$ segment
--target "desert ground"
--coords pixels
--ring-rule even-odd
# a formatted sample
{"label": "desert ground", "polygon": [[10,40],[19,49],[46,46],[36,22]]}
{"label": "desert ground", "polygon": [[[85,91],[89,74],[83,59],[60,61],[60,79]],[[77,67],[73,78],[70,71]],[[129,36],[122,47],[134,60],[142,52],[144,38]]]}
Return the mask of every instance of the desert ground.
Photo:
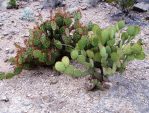
{"label": "desert ground", "polygon": [[[69,76],[62,74],[58,75],[49,68],[44,68],[40,67],[36,69],[32,70],[25,70],[19,75],[7,80],[0,80],[0,113],[149,113],[149,51],[149,21],[143,19],[148,16],[149,12],[141,13],[133,12],[133,15],[137,16],[142,21],[136,20],[132,20],[126,17],[127,24],[136,24],[141,27],[141,31],[137,38],[143,40],[146,57],[143,61],[134,61],[129,63],[125,72],[121,74],[117,73],[113,76],[110,77],[111,85],[110,89],[103,91],[86,91],[84,87],[85,78],[74,79]],[[14,43],[18,43],[24,45],[23,43],[24,39],[28,39],[29,35],[29,29],[31,29],[36,25],[34,20],[32,23],[21,19],[21,14],[25,7],[29,7],[33,10],[35,19],[38,20],[39,12],[42,14],[44,21],[50,17],[49,9],[48,8],[41,10],[42,1],[22,2],[22,7],[18,9],[6,9],[6,0],[0,0],[0,71],[7,72],[13,70],[14,66],[8,62],[8,58],[15,56],[16,50]],[[115,7],[103,2],[99,3],[96,7],[89,7],[85,0],[66,0],[66,4],[68,9],[75,8],[81,8],[82,17],[81,21],[85,24],[91,21],[98,24],[103,28],[113,24],[120,18],[112,16],[121,11]]]}

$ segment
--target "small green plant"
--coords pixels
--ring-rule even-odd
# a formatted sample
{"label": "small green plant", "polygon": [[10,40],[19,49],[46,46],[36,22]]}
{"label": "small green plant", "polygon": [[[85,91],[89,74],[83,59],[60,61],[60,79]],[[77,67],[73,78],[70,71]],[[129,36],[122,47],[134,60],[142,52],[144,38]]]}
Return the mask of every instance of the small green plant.
{"label": "small green plant", "polygon": [[145,56],[144,51],[142,47],[142,43],[139,39],[137,42],[131,42],[140,31],[140,28],[137,26],[128,26],[127,30],[125,32],[124,30],[125,24],[122,20],[113,26],[107,27],[109,28],[102,29],[96,24],[92,24],[92,31],[89,32],[88,35],[84,35],[78,42],[76,45],[75,49],[72,50],[71,54],[71,58],[82,64],[86,67],[86,70],[81,70],[76,68],[72,65],[69,62],[69,58],[65,56],[65,57],[62,58],[62,61],[57,62],[55,65],[56,70],[63,73],[71,75],[74,77],[80,77],[88,75],[92,76],[90,80],[94,87],[101,88],[103,82],[108,79],[108,76],[112,75],[116,72],[123,72],[128,62],[135,59],[142,60],[146,57]]}
{"label": "small green plant", "polygon": [[7,9],[13,9],[13,8],[17,9],[18,7],[16,0],[9,0],[8,4]]}
{"label": "small green plant", "polygon": [[129,11],[133,6],[135,2],[135,0],[105,0],[105,1],[110,3],[114,2],[114,3],[118,4],[122,11],[123,12],[127,15],[129,12]]}

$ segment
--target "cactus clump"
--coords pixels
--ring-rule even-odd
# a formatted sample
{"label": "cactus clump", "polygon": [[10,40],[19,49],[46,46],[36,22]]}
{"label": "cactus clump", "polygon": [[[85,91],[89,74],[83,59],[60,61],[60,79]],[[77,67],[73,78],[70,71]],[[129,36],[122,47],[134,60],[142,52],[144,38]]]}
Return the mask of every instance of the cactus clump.
{"label": "cactus clump", "polygon": [[[29,39],[25,40],[25,47],[21,47],[20,45],[16,44],[15,45],[17,49],[17,54],[15,58],[15,64],[17,68],[20,67],[18,68],[26,69],[31,68],[35,66],[48,66],[53,67],[54,63],[63,57],[64,55],[69,56],[69,54],[76,44],[81,37],[83,35],[88,33],[87,30],[87,28],[80,23],[79,19],[74,19],[72,15],[68,13],[63,10],[57,10],[57,11],[54,16],[49,19],[51,20],[48,20],[38,25],[33,29],[30,32],[30,34]],[[67,58],[65,57],[64,56],[63,61],[65,65],[69,65],[69,62]],[[74,16],[78,15],[80,12],[79,13],[78,11],[74,13]]]}
{"label": "cactus clump", "polygon": [[[118,21],[114,26],[110,26],[106,28],[102,29],[96,24],[92,24],[92,28],[91,26],[92,31],[89,31],[87,35],[82,36],[78,42],[79,43],[76,43],[75,49],[72,50],[70,54],[71,58],[82,64],[86,67],[86,70],[81,70],[77,69],[70,64],[65,67],[65,70],[63,70],[63,73],[69,74],[73,76],[74,77],[79,77],[83,76],[88,75],[90,74],[93,78],[89,80],[93,83],[94,88],[96,87],[101,88],[102,83],[109,78],[107,77],[111,75],[112,75],[116,72],[122,72],[124,71],[126,67],[128,62],[134,60],[134,59],[143,60],[145,57],[144,50],[143,50],[141,41],[139,40],[135,43],[132,41],[135,37],[140,31],[140,28],[137,26],[128,26],[126,31],[122,28],[126,28],[124,21]],[[96,70],[100,70],[100,74],[98,71]]]}

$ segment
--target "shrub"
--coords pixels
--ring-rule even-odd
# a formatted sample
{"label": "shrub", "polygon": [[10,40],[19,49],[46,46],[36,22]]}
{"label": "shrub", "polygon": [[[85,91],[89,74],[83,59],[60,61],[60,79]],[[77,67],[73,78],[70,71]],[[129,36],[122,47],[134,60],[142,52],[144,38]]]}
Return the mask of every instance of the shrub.
{"label": "shrub", "polygon": [[[92,76],[90,80],[93,84],[94,86],[93,88],[97,87],[101,89],[101,85],[107,78],[108,80],[108,76],[112,75],[116,72],[123,72],[128,62],[135,59],[142,60],[143,60],[145,56],[141,41],[139,40],[136,42],[131,42],[140,31],[140,28],[137,26],[128,26],[127,30],[124,30],[125,24],[122,20],[113,26],[108,27],[104,29],[101,29],[97,24],[93,24],[92,26],[92,30],[93,31],[89,32],[89,35],[85,35],[80,39],[76,45],[75,49],[72,50],[71,54],[71,58],[82,64],[86,67],[86,70],[81,70],[76,68],[72,65],[68,63],[66,62],[68,62],[68,58],[64,57],[61,62],[56,63],[55,68],[59,71],[63,73],[71,75],[74,77],[80,77],[85,76],[90,74]],[[67,60],[64,60],[64,58],[67,59]],[[100,73],[97,71],[100,70]]]}
{"label": "shrub", "polygon": [[[81,25],[79,21],[80,20],[75,19],[73,23],[73,18],[72,20],[71,15],[63,11],[58,11],[55,15],[55,16],[51,18],[51,19],[44,22],[40,25],[31,30],[29,39],[25,41],[26,48],[20,46],[16,44],[16,46],[18,49],[16,59],[16,63],[17,67],[27,67],[39,65],[51,66],[54,65],[57,60],[63,56],[68,54],[71,50],[71,49],[75,47],[75,45],[84,33],[87,33],[87,28]],[[72,35],[70,34],[73,33]]]}
{"label": "shrub", "polygon": [[8,4],[7,9],[14,9],[12,8],[18,9],[18,6],[16,0],[9,0]]}
{"label": "shrub", "polygon": [[105,0],[105,1],[110,3],[114,2],[114,3],[118,4],[122,11],[123,12],[126,14],[128,14],[130,9],[132,8],[135,2],[135,0]]}

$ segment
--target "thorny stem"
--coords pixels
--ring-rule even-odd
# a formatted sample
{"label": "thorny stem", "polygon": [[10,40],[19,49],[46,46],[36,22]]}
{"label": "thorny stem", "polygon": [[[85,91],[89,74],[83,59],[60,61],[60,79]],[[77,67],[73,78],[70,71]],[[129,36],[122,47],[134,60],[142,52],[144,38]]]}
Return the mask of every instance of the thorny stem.
{"label": "thorny stem", "polygon": [[101,73],[100,74],[96,72],[97,71],[93,68],[91,69],[90,74],[91,74],[93,79],[96,79],[102,83],[104,80],[103,68],[101,67],[100,66]]}
{"label": "thorny stem", "polygon": [[62,45],[73,48],[74,50],[74,47],[69,45],[63,44]]}
{"label": "thorny stem", "polygon": [[104,80],[103,78],[104,76],[103,71],[103,67],[101,66],[100,65],[101,75],[101,82],[105,81]]}
{"label": "thorny stem", "polygon": [[[105,81],[104,80],[104,77],[103,68],[101,64],[102,63],[96,63],[96,61],[94,65],[96,65],[94,66],[100,69],[100,75],[97,76],[99,76],[98,80],[101,82]],[[94,69],[94,71],[95,71],[95,70]],[[97,77],[96,76],[96,78],[97,78]]]}

